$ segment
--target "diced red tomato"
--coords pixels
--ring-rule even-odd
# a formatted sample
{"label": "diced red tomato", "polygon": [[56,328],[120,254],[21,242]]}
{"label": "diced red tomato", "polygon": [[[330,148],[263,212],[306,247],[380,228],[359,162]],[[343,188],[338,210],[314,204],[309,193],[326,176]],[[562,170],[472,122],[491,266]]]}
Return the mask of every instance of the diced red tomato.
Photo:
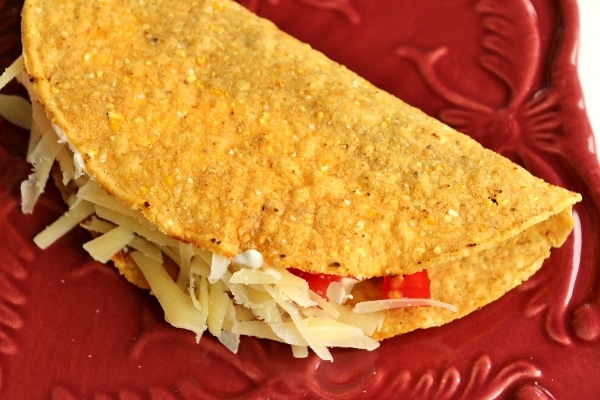
{"label": "diced red tomato", "polygon": [[427,270],[423,270],[412,274],[403,275],[387,276],[383,278],[382,295],[382,299],[407,298],[430,298],[430,280],[427,273]]}
{"label": "diced red tomato", "polygon": [[[428,276],[427,270],[423,270],[412,274],[389,276],[383,277],[382,295],[382,299],[405,298],[430,298],[430,280]],[[343,277],[335,275],[317,273],[319,274],[309,273],[293,268],[287,269],[295,275],[300,277],[308,282],[309,288],[324,298],[327,298],[326,294],[329,286],[332,282],[340,282]]]}
{"label": "diced red tomato", "polygon": [[329,286],[332,282],[337,282],[341,281],[341,276],[326,274],[320,274],[322,273],[315,274],[306,272],[293,268],[289,268],[288,271],[301,278],[307,281],[310,289],[312,290],[322,297],[327,298],[326,294]]}

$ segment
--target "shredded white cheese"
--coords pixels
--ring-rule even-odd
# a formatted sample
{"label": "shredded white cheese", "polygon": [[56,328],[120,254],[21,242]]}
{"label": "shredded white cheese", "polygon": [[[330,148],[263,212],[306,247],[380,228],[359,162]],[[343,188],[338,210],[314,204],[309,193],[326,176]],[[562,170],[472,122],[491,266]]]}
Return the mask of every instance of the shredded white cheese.
{"label": "shredded white cheese", "polygon": [[72,207],[54,222],[34,237],[34,243],[40,248],[45,249],[61,237],[72,229],[78,224],[89,217],[94,214],[95,209],[92,203],[85,201],[77,201]]}
{"label": "shredded white cheese", "polygon": [[31,103],[19,96],[13,95],[0,94],[0,114],[9,122],[23,129],[27,130],[31,130],[31,122],[32,108]]}
{"label": "shredded white cheese", "polygon": [[223,256],[213,253],[212,256],[211,269],[211,273],[208,279],[211,284],[213,284],[222,279],[227,270],[229,265],[231,261]]}
{"label": "shredded white cheese", "polygon": [[58,142],[57,137],[52,129],[48,130],[43,126],[38,126],[39,122],[34,120],[32,125],[39,130],[41,137],[39,141],[30,154],[28,154],[28,158],[34,169],[33,173],[29,175],[28,179],[21,184],[22,206],[23,213],[32,213],[34,206],[44,189],[50,174],[51,169],[57,156],[63,145]]}
{"label": "shredded white cheese", "polygon": [[144,275],[165,313],[166,320],[172,325],[176,327],[189,330],[195,333],[198,341],[206,328],[206,321],[198,309],[194,305],[189,295],[180,290],[176,283],[172,280],[162,265],[138,252],[132,252],[131,256],[134,260]]}
{"label": "shredded white cheese", "polygon": [[2,89],[9,83],[19,75],[24,68],[23,56],[21,54],[0,76],[0,90]]}
{"label": "shredded white cheese", "polygon": [[339,282],[332,282],[329,286],[326,294],[328,298],[332,301],[337,304],[342,304],[346,301],[353,298],[351,293],[353,288],[355,284],[359,282],[358,280],[351,278],[345,277]]}
{"label": "shredded white cheese", "polygon": [[135,237],[134,232],[122,226],[117,226],[104,234],[84,244],[83,247],[95,260],[103,263],[107,262],[129,244]]}

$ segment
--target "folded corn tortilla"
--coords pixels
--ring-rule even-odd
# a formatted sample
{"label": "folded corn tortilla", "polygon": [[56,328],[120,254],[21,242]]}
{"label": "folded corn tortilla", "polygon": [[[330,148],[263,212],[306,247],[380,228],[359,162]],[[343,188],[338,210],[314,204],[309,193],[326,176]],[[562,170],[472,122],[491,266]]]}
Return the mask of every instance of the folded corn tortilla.
{"label": "folded corn tortilla", "polygon": [[[217,266],[246,265],[235,257],[252,251],[261,261],[250,269],[283,271],[291,267],[308,272],[354,277],[358,281],[345,308],[380,298],[380,276],[415,273],[426,268],[432,281],[431,297],[453,307],[402,307],[379,311],[380,321],[366,336],[379,340],[412,330],[444,324],[490,303],[534,274],[553,247],[562,246],[572,228],[571,206],[580,200],[580,195],[546,183],[512,162],[382,90],[232,1],[89,1],[26,0],[23,12],[22,37],[26,82],[33,101],[39,104],[57,136],[66,143],[85,177],[112,198],[142,216],[167,237],[211,256],[208,284],[214,286]],[[303,314],[302,319],[286,307],[292,294],[279,303],[281,326],[291,321],[321,358],[329,356],[309,338],[319,316]],[[112,256],[140,286],[148,282],[156,295],[156,280],[142,267],[143,277],[134,277],[141,261],[121,251]],[[268,318],[255,312],[254,317],[236,317],[239,324]],[[223,290],[237,305],[245,302],[229,288]],[[172,259],[184,259],[169,252],[174,246],[167,244],[160,249]],[[287,340],[295,349],[307,343],[295,338]],[[191,283],[184,291],[203,292]],[[270,326],[276,337],[280,326],[273,322]],[[200,309],[201,295],[191,301]],[[279,295],[264,289],[276,302]]]}

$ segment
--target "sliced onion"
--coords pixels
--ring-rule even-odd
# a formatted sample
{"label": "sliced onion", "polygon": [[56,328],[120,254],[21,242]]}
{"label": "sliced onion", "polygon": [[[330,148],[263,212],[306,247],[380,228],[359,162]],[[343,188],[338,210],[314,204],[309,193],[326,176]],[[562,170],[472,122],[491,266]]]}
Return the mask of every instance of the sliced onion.
{"label": "sliced onion", "polygon": [[387,299],[368,301],[361,302],[356,304],[353,310],[356,313],[371,313],[378,312],[389,309],[407,307],[418,307],[427,306],[444,308],[454,312],[458,311],[457,307],[451,304],[435,300],[428,299],[399,298],[401,299]]}

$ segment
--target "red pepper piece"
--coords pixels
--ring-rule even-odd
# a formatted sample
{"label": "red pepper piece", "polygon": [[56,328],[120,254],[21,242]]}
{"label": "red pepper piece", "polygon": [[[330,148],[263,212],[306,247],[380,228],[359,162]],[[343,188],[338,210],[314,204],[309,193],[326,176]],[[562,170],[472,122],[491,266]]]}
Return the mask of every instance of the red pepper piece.
{"label": "red pepper piece", "polygon": [[427,270],[423,270],[412,274],[403,275],[387,276],[383,278],[382,295],[382,299],[407,298],[430,298],[430,280],[427,273]]}
{"label": "red pepper piece", "polygon": [[341,276],[326,274],[317,273],[317,274],[305,272],[294,268],[289,268],[288,271],[297,276],[307,281],[310,289],[315,292],[323,298],[327,298],[326,294],[329,286],[332,282],[337,282],[341,281],[342,277]]}

